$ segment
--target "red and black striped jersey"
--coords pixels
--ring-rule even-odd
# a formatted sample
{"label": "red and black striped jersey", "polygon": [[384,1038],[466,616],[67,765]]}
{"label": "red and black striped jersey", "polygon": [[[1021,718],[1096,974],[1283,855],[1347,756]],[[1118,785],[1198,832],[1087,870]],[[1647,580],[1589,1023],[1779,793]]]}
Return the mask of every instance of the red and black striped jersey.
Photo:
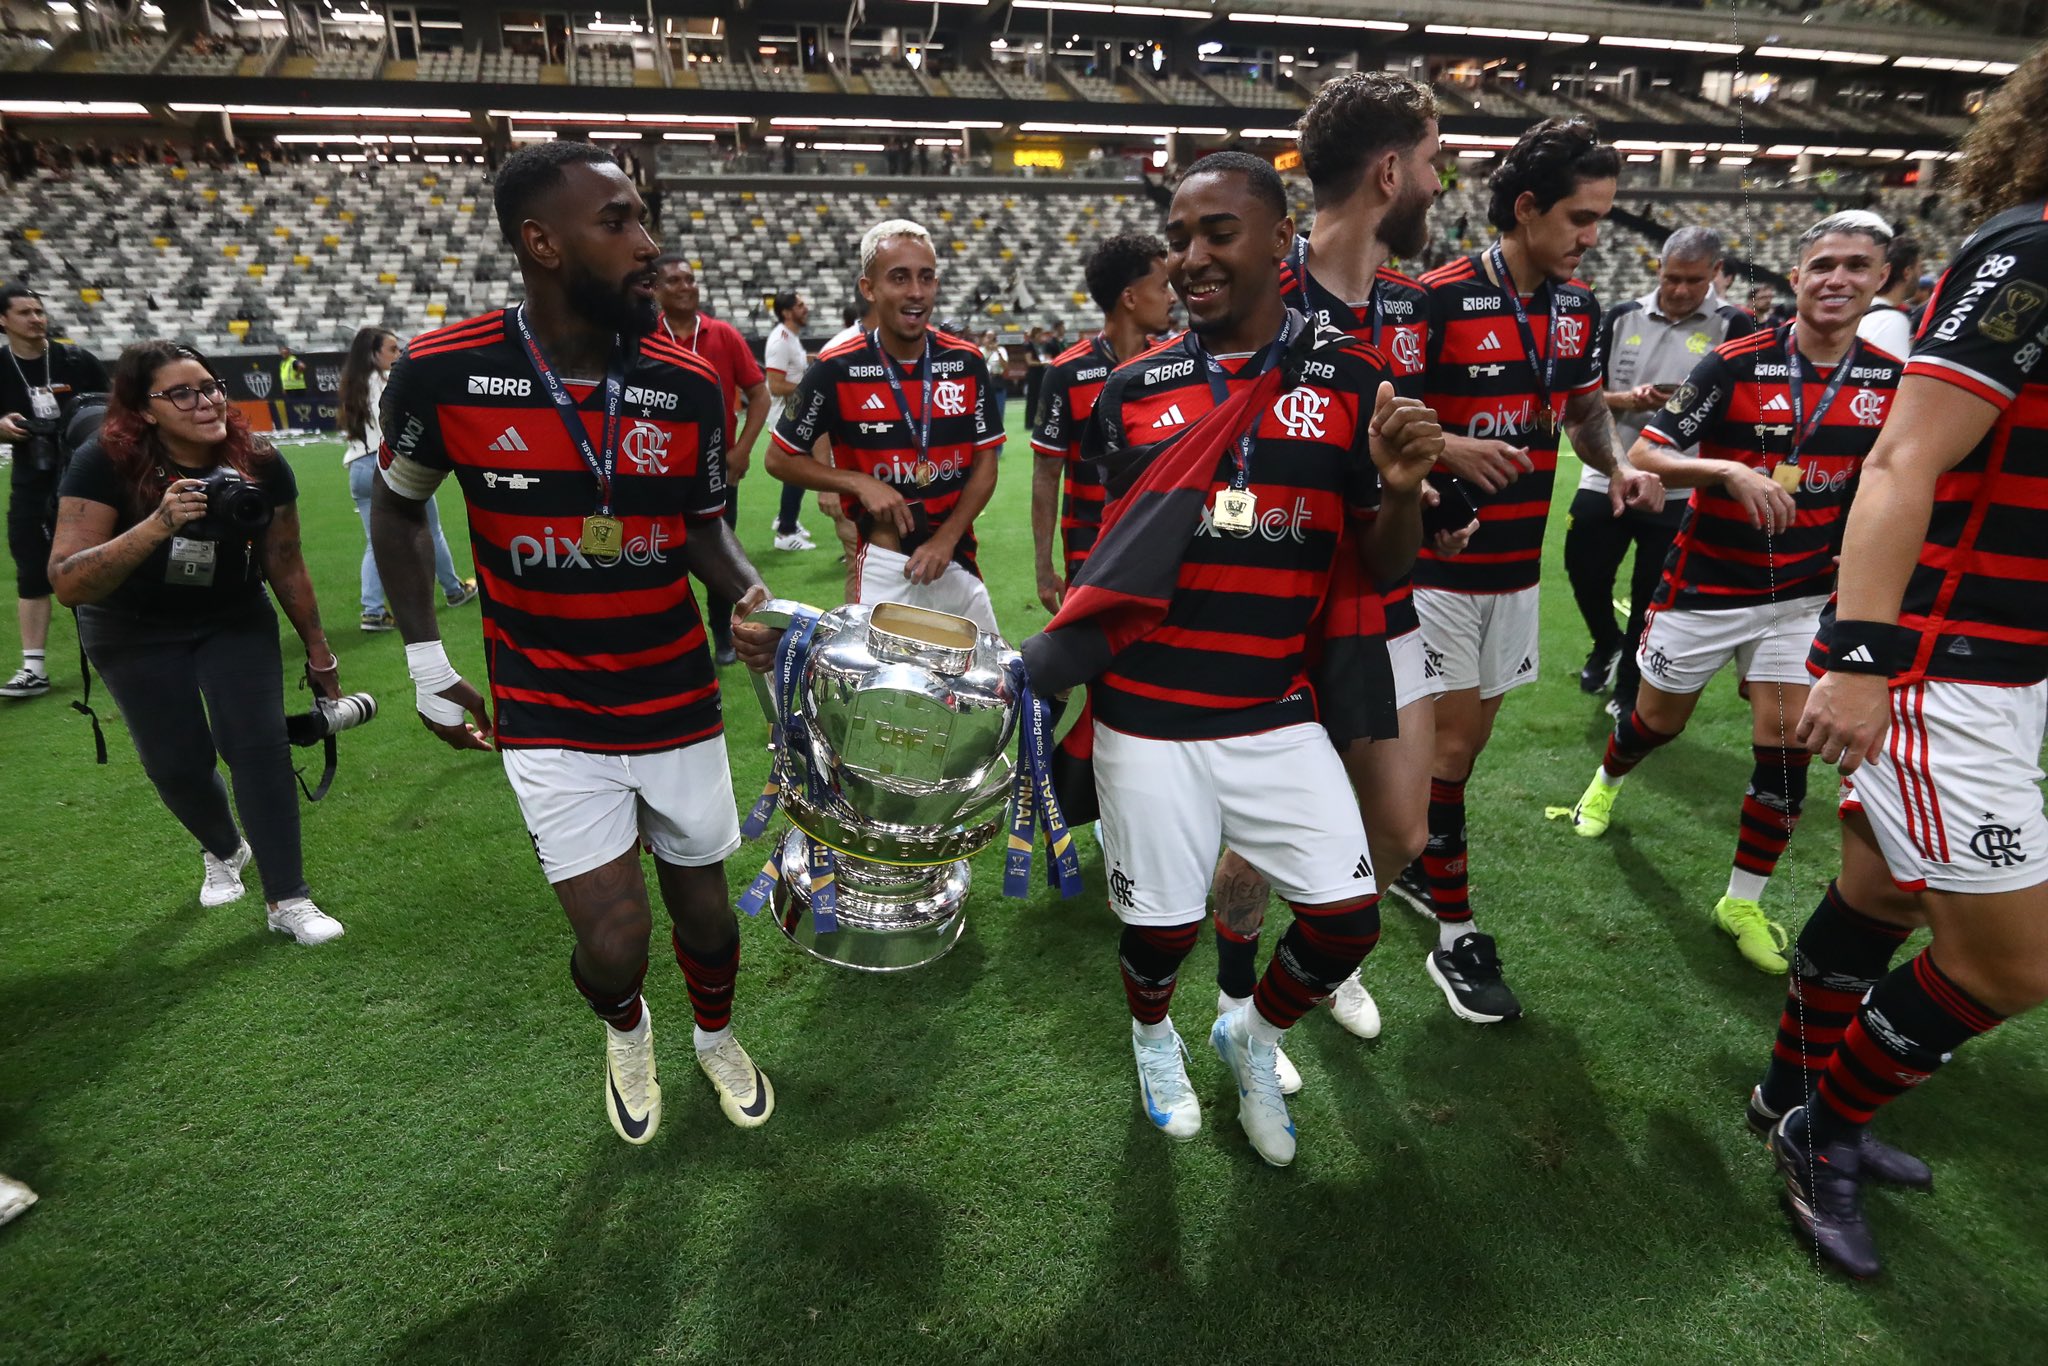
{"label": "red and black striped jersey", "polygon": [[[1243,735],[1317,718],[1308,633],[1328,588],[1345,521],[1370,521],[1379,503],[1379,480],[1368,449],[1370,410],[1362,396],[1375,393],[1388,368],[1376,351],[1333,330],[1323,330],[1301,361],[1301,380],[1259,415],[1247,471],[1258,509],[1251,530],[1230,533],[1216,526],[1214,495],[1232,482],[1237,441],[1219,459],[1207,501],[1180,564],[1163,621],[1143,638],[1122,650],[1090,689],[1095,716],[1115,729],[1155,738],[1183,740]],[[1103,460],[1112,481],[1126,452],[1172,440],[1215,407],[1205,354],[1190,333],[1130,360],[1113,374],[1098,401],[1087,439],[1089,456]],[[1257,357],[1218,356],[1227,392],[1236,392],[1255,381]]]}
{"label": "red and black striped jersey", "polygon": [[1062,352],[1046,369],[1042,380],[1039,408],[1033,419],[1031,445],[1039,455],[1064,461],[1060,525],[1066,570],[1069,580],[1085,560],[1101,524],[1105,491],[1098,465],[1082,458],[1082,439],[1100,393],[1117,362],[1106,335],[1099,334]]}
{"label": "red and black striped jersey", "polygon": [[[820,436],[829,436],[834,466],[864,473],[894,487],[909,503],[921,506],[931,525],[902,538],[903,553],[914,552],[957,505],[977,454],[998,449],[1005,438],[990,409],[988,367],[977,344],[928,329],[931,403],[929,442],[921,465],[912,425],[926,422],[920,361],[908,365],[890,358],[871,334],[859,334],[822,352],[807,370],[776,426],[773,439],[789,454],[807,457]],[[978,575],[972,528],[960,535],[954,559]],[[855,499],[848,503],[864,546],[872,531],[872,519]],[[903,399],[900,405],[885,367],[895,367]]]}
{"label": "red and black striped jersey", "polygon": [[[643,338],[626,366],[612,512],[623,522],[624,550],[614,558],[595,557],[579,548],[585,517],[599,508],[600,490],[545,392],[503,309],[415,337],[393,370],[382,399],[384,469],[397,462],[455,474],[466,499],[472,550],[482,594],[483,627],[498,742],[507,747],[561,747],[607,754],[675,749],[718,734],[722,726],[718,685],[683,554],[693,524],[717,520],[725,504],[723,401],[717,376],[705,362],[661,335]],[[599,381],[564,377],[594,448],[602,448],[605,394]]]}
{"label": "red and black striped jersey", "polygon": [[[1864,341],[1849,358],[1840,387],[1815,426],[1815,410],[1832,382],[1836,366],[1805,362],[1798,415],[1812,429],[1798,456],[1797,517],[1792,527],[1771,535],[1751,525],[1741,505],[1718,484],[1694,489],[1654,599],[1656,607],[1711,610],[1827,594],[1835,582],[1834,561],[1859,471],[1889,413],[1902,367],[1900,360]],[[1785,328],[1774,328],[1724,343],[1706,356],[1642,431],[1645,439],[1680,451],[1698,445],[1700,458],[1731,461],[1768,474],[1788,458],[1796,438]]]}
{"label": "red and black striped jersey", "polygon": [[2048,363],[2048,200],[2036,200],[1990,219],[1960,250],[1930,297],[1905,373],[1951,383],[1999,408],[1999,417],[1983,440],[1937,483],[1928,534],[1904,596],[1901,623],[1922,635],[1907,681],[1925,678],[2026,686],[2048,677]]}
{"label": "red and black striped jersey", "polygon": [[1552,415],[1560,417],[1568,399],[1603,385],[1598,335],[1599,305],[1586,283],[1545,280],[1524,304],[1537,354],[1529,355],[1507,294],[1489,279],[1476,253],[1427,273],[1420,282],[1429,294],[1428,362],[1423,395],[1448,434],[1508,441],[1526,449],[1534,468],[1494,494],[1467,485],[1482,525],[1461,554],[1444,560],[1425,544],[1418,556],[1414,580],[1421,587],[1469,593],[1507,593],[1535,586],[1540,578],[1542,544],[1554,481],[1559,438],[1536,421],[1537,396],[1556,315],[1557,356],[1550,397]]}
{"label": "red and black striped jersey", "polygon": [[[1374,346],[1387,362],[1397,394],[1422,400],[1428,350],[1428,291],[1417,281],[1386,266],[1377,269],[1371,298],[1361,306],[1339,299],[1290,257],[1280,265],[1281,291],[1289,306],[1306,312],[1322,326],[1333,327]],[[1360,604],[1367,626],[1374,611],[1379,612],[1381,633],[1393,638],[1420,629],[1413,603],[1411,573],[1387,585],[1379,585],[1377,605]]]}

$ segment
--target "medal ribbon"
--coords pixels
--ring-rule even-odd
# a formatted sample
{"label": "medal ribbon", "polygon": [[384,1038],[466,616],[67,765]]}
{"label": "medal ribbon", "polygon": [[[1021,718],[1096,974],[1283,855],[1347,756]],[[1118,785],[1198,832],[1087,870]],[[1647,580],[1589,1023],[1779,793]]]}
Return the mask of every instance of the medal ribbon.
{"label": "medal ribbon", "polygon": [[1849,350],[1835,367],[1814,409],[1810,423],[1804,419],[1803,393],[1806,360],[1796,347],[1795,324],[1788,323],[1779,339],[1787,357],[1787,390],[1792,413],[1793,441],[1785,463],[1796,467],[1805,444],[1820,427],[1860,351],[1860,339],[1853,341]]}
{"label": "medal ribbon", "polygon": [[577,406],[553,368],[532,331],[524,303],[513,313],[518,333],[529,360],[583,462],[589,468],[599,485],[598,515],[611,516],[613,503],[613,489],[624,388],[624,348],[616,336],[605,380],[605,405],[601,454],[594,448]]}
{"label": "medal ribbon", "polygon": [[932,394],[933,389],[930,335],[926,333],[923,352],[918,363],[918,377],[921,387],[923,423],[921,427],[912,417],[898,372],[898,363],[881,347],[878,328],[867,336],[868,343],[879,359],[895,400],[916,447],[917,463],[921,466],[929,463],[928,453],[933,421]]}
{"label": "medal ribbon", "polygon": [[1559,313],[1554,289],[1549,306],[1547,346],[1539,371],[1533,328],[1506,263],[1502,246],[1497,240],[1489,249],[1488,258],[1511,307],[1531,368],[1537,375],[1537,405],[1546,413],[1553,411],[1551,405],[1556,369]]}
{"label": "medal ribbon", "polygon": [[[777,715],[772,734],[776,752],[769,780],[742,827],[742,836],[750,840],[760,837],[779,805],[781,790],[800,764],[807,792],[815,795],[820,781],[811,759],[807,733],[796,708],[796,694],[803,680],[819,615],[814,609],[802,608],[797,611],[778,646],[773,671]],[[774,852],[738,901],[738,908],[749,916],[757,915],[767,902],[782,874]]]}
{"label": "medal ribbon", "polygon": [[[1298,315],[1290,310],[1285,315],[1278,335],[1253,364],[1238,373],[1237,378],[1255,380],[1277,365],[1294,333],[1294,323]],[[1221,362],[1207,352],[1190,332],[1191,343],[1201,360],[1214,407],[1220,407],[1229,401],[1228,374]],[[1248,487],[1250,456],[1255,443],[1258,421],[1255,414],[1253,421],[1237,439],[1233,451],[1234,469],[1230,487],[1241,492]]]}
{"label": "medal ribbon", "polygon": [[[1290,255],[1290,264],[1300,297],[1302,311],[1312,317],[1317,312],[1310,289],[1310,276],[1307,269],[1307,241],[1297,234]],[[1370,291],[1370,342],[1376,350],[1380,348],[1382,336],[1383,312],[1379,282],[1376,276]],[[1345,306],[1349,310],[1352,306],[1346,301]]]}
{"label": "medal ribbon", "polygon": [[1049,855],[1048,882],[1066,899],[1081,893],[1082,879],[1073,838],[1054,790],[1051,760],[1056,713],[1054,706],[1031,689],[1021,657],[1011,657],[1007,670],[1018,701],[1019,755],[1014,771],[1009,811],[1010,830],[1004,868],[1004,897],[1028,898],[1037,830],[1043,828]]}

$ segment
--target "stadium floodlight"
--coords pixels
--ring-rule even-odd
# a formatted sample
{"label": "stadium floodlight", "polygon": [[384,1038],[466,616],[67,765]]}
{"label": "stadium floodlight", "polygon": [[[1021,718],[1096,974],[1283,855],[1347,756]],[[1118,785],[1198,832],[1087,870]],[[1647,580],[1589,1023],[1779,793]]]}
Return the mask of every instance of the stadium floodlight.
{"label": "stadium floodlight", "polygon": [[594,140],[623,141],[642,140],[644,136],[643,132],[626,130],[594,130],[589,133],[590,138]]}
{"label": "stadium floodlight", "polygon": [[467,122],[471,115],[467,111],[454,109],[338,106],[299,106],[203,103],[173,103],[168,107],[175,113],[226,113],[232,116],[258,119],[279,117],[296,118],[344,119],[355,118],[397,121],[433,120]]}
{"label": "stadium floodlight", "polygon": [[1465,36],[1494,39],[1529,41],[1586,41],[1587,35],[1555,33],[1546,30],[1441,24],[1427,24],[1424,31],[1429,34],[1451,36]]}
{"label": "stadium floodlight", "polygon": [[1255,140],[1291,140],[1296,137],[1296,130],[1289,128],[1270,129],[1266,128],[1246,128],[1239,131],[1240,138]]}
{"label": "stadium floodlight", "polygon": [[1406,22],[1316,15],[1288,15],[1251,12],[1231,12],[1226,16],[1232,23],[1283,24],[1322,28],[1348,28],[1396,33],[1406,33],[1413,27]]}
{"label": "stadium floodlight", "polygon": [[1024,10],[1052,10],[1082,13],[1111,14],[1115,13],[1115,5],[1107,3],[1089,3],[1084,0],[1012,0],[1012,8]]}
{"label": "stadium floodlight", "polygon": [[812,117],[782,116],[770,119],[770,126],[779,127],[917,130],[947,131],[1000,129],[1002,123],[994,121],[928,121],[848,117]]}
{"label": "stadium floodlight", "polygon": [[1842,50],[1793,47],[1774,44],[1762,44],[1753,49],[1757,57],[1807,61],[1821,61],[1859,65],[1881,65],[1890,59],[1884,55]]}
{"label": "stadium floodlight", "polygon": [[661,138],[665,141],[715,142],[717,135],[709,132],[672,132],[664,132]]}
{"label": "stadium floodlight", "polygon": [[749,117],[724,115],[593,113],[581,112],[543,112],[519,110],[491,109],[486,112],[491,117],[523,122],[580,124],[655,124],[728,126],[753,122]]}
{"label": "stadium floodlight", "polygon": [[555,140],[558,135],[553,130],[513,129],[510,134],[511,139],[517,141],[542,141]]}
{"label": "stadium floodlight", "polygon": [[1028,122],[1019,125],[1020,132],[1089,134],[1098,135],[1164,136],[1175,133],[1193,136],[1225,136],[1229,130],[1221,127],[1156,125],[1131,125],[1096,123]]}
{"label": "stadium floodlight", "polygon": [[1745,49],[1739,44],[1625,35],[1602,35],[1599,40],[1600,45],[1618,47],[1731,55],[1741,54]]}
{"label": "stadium floodlight", "polygon": [[142,104],[122,101],[57,101],[0,99],[0,114],[67,116],[136,116],[147,115],[148,111]]}

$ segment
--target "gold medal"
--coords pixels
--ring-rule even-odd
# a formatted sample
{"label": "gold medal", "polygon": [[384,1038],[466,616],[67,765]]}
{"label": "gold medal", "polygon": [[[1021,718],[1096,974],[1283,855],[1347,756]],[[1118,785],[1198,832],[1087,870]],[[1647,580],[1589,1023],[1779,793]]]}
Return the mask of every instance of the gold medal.
{"label": "gold medal", "polygon": [[1247,533],[1254,529],[1257,512],[1257,496],[1248,489],[1225,488],[1217,492],[1214,503],[1213,523],[1218,530],[1235,533]]}
{"label": "gold medal", "polygon": [[913,478],[916,486],[922,488],[930,485],[938,477],[938,467],[934,462],[927,460],[921,460],[913,466]]}
{"label": "gold medal", "polygon": [[1546,404],[1536,412],[1535,423],[1537,429],[1547,435],[1554,435],[1558,429],[1557,415],[1551,407]]}
{"label": "gold medal", "polygon": [[624,541],[622,521],[605,513],[589,514],[584,518],[580,542],[581,549],[590,556],[614,559],[622,553]]}
{"label": "gold medal", "polygon": [[1800,469],[1795,463],[1781,462],[1774,467],[1771,478],[1788,493],[1798,493],[1801,481]]}

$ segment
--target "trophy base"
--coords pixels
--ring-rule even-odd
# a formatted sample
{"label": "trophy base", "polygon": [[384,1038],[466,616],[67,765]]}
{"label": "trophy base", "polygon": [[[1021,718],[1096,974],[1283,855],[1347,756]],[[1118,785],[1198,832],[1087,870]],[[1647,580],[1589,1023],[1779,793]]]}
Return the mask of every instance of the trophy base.
{"label": "trophy base", "polygon": [[970,876],[965,860],[923,867],[900,867],[874,863],[841,854],[837,859],[836,932],[819,935],[810,912],[809,839],[793,827],[781,836],[774,855],[781,874],[770,905],[777,924],[796,947],[827,963],[866,972],[894,972],[920,967],[942,957],[957,944],[965,929],[964,910]]}

